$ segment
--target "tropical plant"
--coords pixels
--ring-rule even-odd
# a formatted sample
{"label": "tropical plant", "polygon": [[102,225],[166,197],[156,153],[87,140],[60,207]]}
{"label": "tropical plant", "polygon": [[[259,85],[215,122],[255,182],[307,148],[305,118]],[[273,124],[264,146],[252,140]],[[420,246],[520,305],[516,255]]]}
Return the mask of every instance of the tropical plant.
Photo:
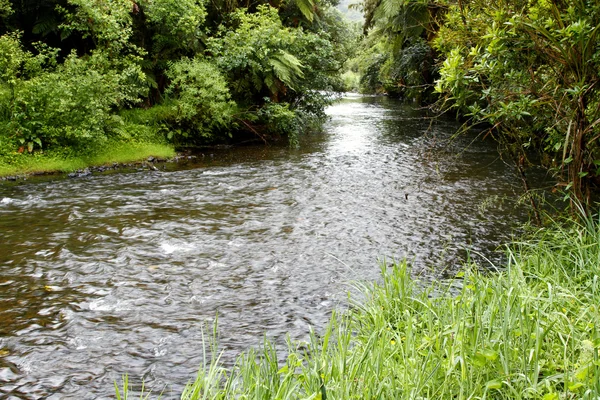
{"label": "tropical plant", "polygon": [[225,79],[216,67],[207,61],[200,58],[189,59],[185,58],[170,64],[167,73],[171,82],[165,93],[171,98],[161,107],[166,110],[163,118],[171,127],[168,133],[170,139],[174,137],[178,142],[193,142],[195,137],[209,138],[219,132],[230,135],[230,126],[235,108],[235,103],[231,100]]}
{"label": "tropical plant", "polygon": [[401,1],[385,0],[365,0],[357,6],[362,9],[365,16],[365,22],[363,26],[365,34],[369,33],[372,46],[378,47],[383,56],[375,56],[365,60],[368,64],[363,64],[363,69],[368,76],[363,79],[363,89],[371,91],[384,91],[390,94],[406,98],[420,100],[425,98],[431,91],[437,71],[436,54],[430,45],[430,41],[436,35],[439,28],[440,11],[445,7],[437,2],[430,2],[419,0],[405,0]]}
{"label": "tropical plant", "polygon": [[4,18],[13,13],[10,2],[9,0],[0,0],[0,18]]}
{"label": "tropical plant", "polygon": [[220,28],[218,37],[209,39],[207,51],[214,57],[219,67],[227,76],[234,97],[250,104],[260,103],[264,97],[269,97],[276,102],[289,90],[294,90],[295,85],[304,77],[302,62],[287,51],[300,34],[292,29],[283,27],[275,8],[268,6],[259,6],[256,13],[250,14],[244,9],[236,10],[231,16],[231,29],[224,25]]}
{"label": "tropical plant", "polygon": [[206,16],[206,10],[202,1],[192,0],[177,1],[173,0],[145,0],[139,2],[138,9],[134,11],[134,16],[139,16],[142,21],[138,29],[143,30],[139,35],[147,34],[151,37],[147,44],[143,39],[140,44],[148,50],[155,62],[176,58],[180,54],[193,56],[195,52],[202,50],[202,44],[203,34],[202,29]]}
{"label": "tropical plant", "polygon": [[[31,152],[34,147],[44,148],[50,145],[85,147],[97,141],[105,140],[116,131],[113,129],[121,123],[120,119],[112,113],[112,109],[128,102],[135,102],[139,95],[144,94],[145,88],[136,82],[143,82],[143,72],[134,64],[118,72],[110,67],[110,62],[104,52],[95,52],[87,59],[82,59],[73,53],[67,57],[64,63],[57,66],[54,71],[42,71],[24,76],[14,74],[8,82],[11,95],[3,106],[3,114],[8,117],[8,134],[16,139]],[[33,65],[39,68],[43,53],[36,57],[27,52],[17,52],[12,63],[8,63],[14,71],[21,68],[26,72],[34,71]],[[20,61],[20,65],[14,61]]]}
{"label": "tropical plant", "polygon": [[270,5],[262,1],[252,3],[224,0],[209,2],[201,0],[30,0],[14,1],[0,0],[0,141],[2,160],[14,152],[32,153],[67,147],[66,153],[75,154],[85,150],[101,151],[103,142],[163,140],[165,135],[179,146],[229,139],[241,130],[274,137],[286,134],[291,138],[298,134],[300,126],[310,126],[322,121],[327,97],[316,92],[342,86],[336,77],[351,48],[352,35],[330,6],[334,1],[298,0]]}
{"label": "tropical plant", "polygon": [[105,50],[109,56],[115,58],[131,52],[135,52],[139,50],[129,41],[133,33],[132,20],[132,0],[68,0],[69,7],[56,6],[64,14],[65,21],[61,26],[63,34],[67,36],[75,32],[85,38],[92,40],[95,48]]}
{"label": "tropical plant", "polygon": [[436,44],[440,52],[447,54],[436,90],[446,95],[445,99],[462,113],[466,113],[476,122],[489,122],[495,135],[504,143],[517,160],[526,159],[526,150],[535,149],[542,153],[548,164],[555,167],[568,196],[583,204],[590,204],[590,185],[597,174],[600,156],[597,142],[599,131],[598,85],[600,60],[598,27],[600,22],[599,7],[577,0],[567,6],[543,2],[532,3],[529,7],[520,7],[518,1],[508,6],[503,3],[494,9],[475,2],[464,15],[457,6],[448,13],[448,25],[443,27]]}
{"label": "tropical plant", "polygon": [[541,104],[547,103],[555,115],[555,123],[546,129],[548,136],[546,140],[547,147],[553,151],[563,151],[559,166],[567,170],[567,187],[571,189],[574,198],[578,203],[591,204],[591,195],[589,181],[583,178],[597,176],[597,167],[600,163],[600,154],[597,142],[600,132],[600,102],[598,84],[600,80],[600,7],[581,1],[576,1],[570,7],[561,10],[554,3],[548,6],[549,17],[542,19],[535,15],[526,16],[520,21],[523,25],[523,29],[533,41],[533,49],[544,62],[535,73],[540,89],[536,94]]}

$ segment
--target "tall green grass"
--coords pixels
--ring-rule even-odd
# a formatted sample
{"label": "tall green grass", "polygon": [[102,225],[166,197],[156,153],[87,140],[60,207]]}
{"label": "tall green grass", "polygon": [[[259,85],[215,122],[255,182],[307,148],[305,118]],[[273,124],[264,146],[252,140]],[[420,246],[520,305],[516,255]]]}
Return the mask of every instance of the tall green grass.
{"label": "tall green grass", "polygon": [[561,399],[600,399],[600,335],[598,331],[600,324],[600,226],[597,220],[588,219],[581,223],[556,224],[551,228],[540,230],[527,240],[514,243],[507,251],[507,264],[497,272],[481,274],[476,266],[469,267],[452,281],[425,285],[412,278],[405,262],[383,270],[382,284],[360,285],[365,298],[352,304],[350,311],[341,316],[334,314],[323,335],[312,333],[308,344],[289,343],[287,361],[279,364],[275,346],[266,340],[260,352],[252,350],[241,356],[232,371],[220,366],[217,357],[207,361],[194,381],[189,383],[181,399],[528,399],[556,400]]}

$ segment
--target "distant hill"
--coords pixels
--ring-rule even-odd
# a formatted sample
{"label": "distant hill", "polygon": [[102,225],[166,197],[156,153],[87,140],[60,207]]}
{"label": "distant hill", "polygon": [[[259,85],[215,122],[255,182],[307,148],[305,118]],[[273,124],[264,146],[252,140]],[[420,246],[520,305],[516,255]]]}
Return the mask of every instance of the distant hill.
{"label": "distant hill", "polygon": [[360,0],[341,0],[337,8],[341,13],[345,15],[348,20],[356,22],[363,22],[363,16],[360,11],[354,9],[350,9],[347,7],[351,4],[358,3]]}

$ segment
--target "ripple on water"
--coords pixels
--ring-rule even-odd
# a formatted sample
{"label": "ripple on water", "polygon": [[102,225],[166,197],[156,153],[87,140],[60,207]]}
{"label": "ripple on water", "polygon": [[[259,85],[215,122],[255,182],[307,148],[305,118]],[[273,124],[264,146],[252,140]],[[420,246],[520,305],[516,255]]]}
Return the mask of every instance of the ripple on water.
{"label": "ripple on water", "polygon": [[422,113],[385,98],[351,97],[330,108],[326,134],[306,137],[300,150],[274,146],[215,150],[212,155],[200,156],[195,168],[164,173],[142,172],[0,186],[0,397],[81,399],[113,397],[113,381],[128,373],[132,381],[160,390],[168,383],[167,398],[181,389],[202,362],[202,342],[218,314],[222,358],[230,366],[237,352],[260,343],[265,332],[281,344],[288,332],[293,339],[305,339],[310,327],[324,328],[332,309],[343,305],[353,280],[377,280],[381,269],[377,260],[410,259],[415,272],[437,277],[457,266],[467,247],[488,255],[526,215],[515,203],[519,190],[510,168],[499,161],[493,145],[467,139],[449,144],[445,139],[457,129],[455,123],[442,121],[432,126]]}

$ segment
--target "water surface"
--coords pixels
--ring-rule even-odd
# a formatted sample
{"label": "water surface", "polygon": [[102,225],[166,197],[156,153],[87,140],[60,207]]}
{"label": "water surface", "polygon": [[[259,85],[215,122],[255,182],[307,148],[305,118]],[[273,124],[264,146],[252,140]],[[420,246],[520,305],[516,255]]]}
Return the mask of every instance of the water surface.
{"label": "water surface", "polygon": [[327,110],[331,118],[323,134],[310,136],[298,150],[273,145],[208,151],[183,169],[170,164],[166,171],[146,171],[0,186],[0,398],[94,399],[114,397],[113,381],[128,372],[132,380],[160,390],[168,384],[165,398],[175,398],[202,362],[202,328],[218,315],[221,346],[228,364],[239,351],[259,344],[264,334],[281,342],[288,331],[293,339],[306,338],[310,325],[319,330],[325,325],[332,308],[343,305],[352,280],[375,280],[380,276],[379,260],[409,258],[415,273],[435,278],[447,275],[459,266],[467,248],[489,255],[527,215],[515,202],[521,191],[512,169],[500,160],[493,144],[467,137],[450,144],[446,141],[458,126],[449,120],[432,123],[423,113],[386,98],[349,97]]}

